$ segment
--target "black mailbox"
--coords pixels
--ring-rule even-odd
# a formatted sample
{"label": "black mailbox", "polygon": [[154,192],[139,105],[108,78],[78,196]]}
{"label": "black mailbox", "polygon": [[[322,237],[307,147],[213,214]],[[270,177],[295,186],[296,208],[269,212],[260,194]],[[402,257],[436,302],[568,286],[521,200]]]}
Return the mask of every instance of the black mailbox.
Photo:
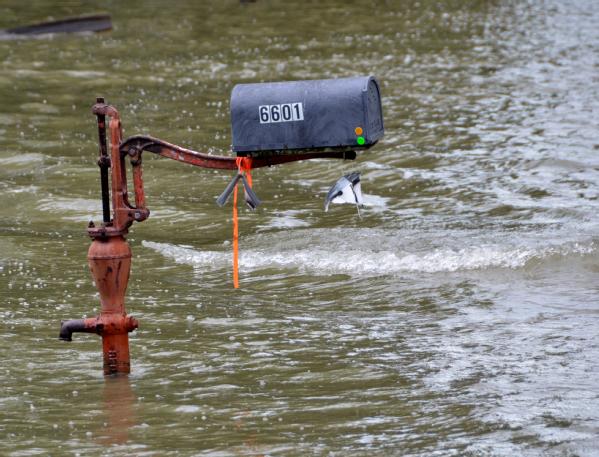
{"label": "black mailbox", "polygon": [[240,156],[258,156],[262,152],[277,153],[301,150],[309,151],[366,149],[372,146],[383,136],[384,130],[379,84],[373,76],[336,79],[246,84],[235,85],[230,98],[233,150]]}

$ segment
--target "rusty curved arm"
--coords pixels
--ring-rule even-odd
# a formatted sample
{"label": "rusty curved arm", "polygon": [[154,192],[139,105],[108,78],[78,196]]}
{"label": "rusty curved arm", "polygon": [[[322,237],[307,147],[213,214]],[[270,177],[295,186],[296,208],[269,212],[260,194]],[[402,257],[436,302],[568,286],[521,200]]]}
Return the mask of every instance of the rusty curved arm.
{"label": "rusty curved arm", "polygon": [[[132,156],[138,151],[148,151],[159,155],[168,158],[204,168],[237,170],[236,157],[212,155],[184,148],[150,136],[142,135],[137,135],[128,138],[121,143],[120,148],[122,154],[128,154]],[[259,168],[297,161],[319,158],[331,158],[353,160],[356,156],[355,151],[324,151],[313,153],[291,153],[252,158],[252,168]]]}

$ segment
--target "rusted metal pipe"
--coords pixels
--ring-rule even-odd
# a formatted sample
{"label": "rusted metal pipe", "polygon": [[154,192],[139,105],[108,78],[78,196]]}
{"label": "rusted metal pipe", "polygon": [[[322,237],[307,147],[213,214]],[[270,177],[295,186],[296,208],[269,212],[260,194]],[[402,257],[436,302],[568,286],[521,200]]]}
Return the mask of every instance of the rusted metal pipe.
{"label": "rusted metal pipe", "polygon": [[124,303],[125,294],[129,279],[131,260],[131,248],[123,236],[112,236],[103,239],[99,238],[94,239],[88,251],[88,261],[92,276],[100,295],[101,309],[101,315],[95,319],[96,331],[102,336],[103,348],[104,374],[129,373],[130,369],[128,333],[138,327],[137,321],[126,315]]}
{"label": "rusted metal pipe", "polygon": [[[103,211],[105,212],[110,189],[112,193],[112,202],[113,218],[104,213],[104,223],[98,229],[91,222],[87,230],[93,240],[88,251],[88,265],[100,296],[101,312],[98,317],[69,321],[62,324],[59,338],[70,342],[73,332],[97,333],[102,336],[103,354],[104,375],[125,374],[130,373],[130,363],[128,333],[138,328],[138,322],[126,314],[124,300],[129,278],[131,262],[131,249],[124,237],[130,225],[136,218],[134,212],[143,212],[131,206],[128,201],[126,175],[124,167],[124,160],[119,151],[122,135],[122,130],[118,113],[114,108],[103,103],[103,99],[99,98],[91,111],[98,117],[98,124]],[[105,121],[105,116],[110,116],[109,130],[110,134],[110,159],[107,152]],[[111,169],[111,190],[108,186],[107,173],[105,180],[103,170],[108,170],[109,165]]]}
{"label": "rusted metal pipe", "polygon": [[[145,135],[135,135],[124,140],[120,146],[121,154],[138,154],[142,151],[148,151],[173,160],[184,162],[188,164],[204,168],[216,169],[237,170],[236,157],[212,155],[195,151],[172,144],[160,139]],[[275,154],[252,158],[252,168],[260,168],[298,161],[322,158],[352,160],[356,159],[356,152],[352,150],[345,151],[322,151],[309,153],[305,152],[291,152],[284,154]]]}
{"label": "rusted metal pipe", "polygon": [[75,319],[61,322],[61,328],[60,330],[59,339],[65,341],[72,341],[72,334],[76,332],[84,332],[89,333],[90,331],[85,326],[84,319]]}
{"label": "rusted metal pipe", "polygon": [[[101,194],[103,214],[103,222],[106,223],[110,222],[110,202],[108,174],[108,170],[110,167],[110,160],[107,153],[106,134],[105,114],[98,112],[97,117],[98,130],[99,148],[99,157],[98,164],[100,169]],[[98,104],[104,104],[104,98],[99,96],[96,100]]]}
{"label": "rusted metal pipe", "polygon": [[102,336],[103,346],[104,375],[125,374],[130,372],[128,333],[139,327],[137,320],[127,315],[125,311],[124,300],[129,278],[131,261],[131,250],[126,240],[121,236],[111,236],[94,239],[88,251],[88,261],[92,276],[100,295],[101,309],[101,314],[94,318],[69,320],[62,323],[59,338],[65,341],[72,341],[73,332],[95,333]]}

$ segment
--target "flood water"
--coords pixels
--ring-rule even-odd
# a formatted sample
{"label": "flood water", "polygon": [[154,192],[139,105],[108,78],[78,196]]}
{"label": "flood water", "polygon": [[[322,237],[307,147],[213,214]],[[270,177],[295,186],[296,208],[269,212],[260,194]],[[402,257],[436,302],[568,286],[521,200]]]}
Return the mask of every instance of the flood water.
{"label": "flood water", "polygon": [[[102,10],[112,14],[114,30],[103,34],[0,40],[0,455],[231,456],[319,455],[344,456],[598,456],[599,447],[599,7],[588,0],[471,1],[257,1],[253,3],[227,2],[102,2]],[[264,204],[254,213],[241,210],[240,290],[233,290],[231,275],[231,208],[214,205],[232,173],[208,171],[145,154],[144,173],[150,219],[133,227],[128,238],[134,253],[126,310],[141,322],[131,337],[132,374],[127,378],[103,378],[100,337],[76,333],[72,344],[57,340],[61,320],[97,315],[100,303],[87,268],[87,221],[101,219],[95,119],[89,109],[99,95],[120,109],[126,136],[143,133],[201,151],[230,155],[229,95],[236,83],[354,76],[375,74],[381,83],[386,134],[380,143],[353,162],[318,160],[254,171],[254,188]],[[3,0],[0,6],[0,29],[98,11],[96,2]],[[337,178],[351,170],[361,171],[366,203],[360,219],[351,205],[335,205],[323,212],[325,193]]]}

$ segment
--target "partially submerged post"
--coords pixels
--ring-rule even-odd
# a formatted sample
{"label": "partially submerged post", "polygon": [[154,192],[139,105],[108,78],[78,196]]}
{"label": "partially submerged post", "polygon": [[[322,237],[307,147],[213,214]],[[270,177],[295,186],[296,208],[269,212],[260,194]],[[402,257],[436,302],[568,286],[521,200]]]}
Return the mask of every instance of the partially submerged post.
{"label": "partially submerged post", "polygon": [[30,25],[17,27],[0,31],[0,35],[27,36],[62,33],[79,33],[102,32],[112,30],[112,22],[109,14],[96,14],[76,17],[72,17],[56,20],[48,21]]}
{"label": "partially submerged post", "polygon": [[[141,222],[149,218],[150,212],[146,205],[142,172],[142,153],[145,151],[202,168],[243,171],[263,167],[316,158],[355,159],[355,149],[368,149],[383,135],[383,123],[378,84],[373,77],[285,83],[267,84],[239,85],[234,89],[231,102],[234,150],[239,157],[213,156],[188,149],[148,136],[133,136],[123,140],[119,112],[99,97],[92,110],[98,121],[103,218],[103,223],[98,228],[91,221],[87,232],[93,240],[88,252],[88,264],[100,295],[101,313],[98,317],[66,321],[61,324],[60,339],[71,342],[73,332],[97,333],[103,337],[104,375],[125,374],[130,372],[128,333],[138,328],[138,322],[126,314],[124,302],[131,264],[131,249],[125,238],[133,222]],[[130,202],[127,186],[126,158],[131,164],[135,203]],[[110,154],[108,158],[105,124],[109,116]],[[112,217],[110,217],[110,198],[108,190],[108,168],[110,168],[110,191],[112,203]],[[256,203],[260,201],[254,196],[250,198]]]}

